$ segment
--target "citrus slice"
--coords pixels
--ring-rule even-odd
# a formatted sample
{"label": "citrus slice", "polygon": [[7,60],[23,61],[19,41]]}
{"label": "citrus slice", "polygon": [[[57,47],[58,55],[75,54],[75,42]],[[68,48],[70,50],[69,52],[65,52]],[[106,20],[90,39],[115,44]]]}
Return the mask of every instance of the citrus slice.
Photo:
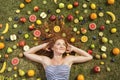
{"label": "citrus slice", "polygon": [[19,59],[16,57],[11,60],[12,65],[17,65],[19,63]]}
{"label": "citrus slice", "polygon": [[60,32],[60,26],[54,26],[54,31],[56,32]]}
{"label": "citrus slice", "polygon": [[91,30],[95,30],[96,28],[96,24],[94,23],[90,23],[89,26],[90,31]]}
{"label": "citrus slice", "polygon": [[40,37],[41,33],[40,30],[35,30],[33,33],[34,36],[36,37]]}
{"label": "citrus slice", "polygon": [[29,21],[31,22],[35,22],[37,18],[33,13],[31,16],[30,14]]}
{"label": "citrus slice", "polygon": [[81,39],[82,42],[87,42],[88,41],[88,37],[86,36],[82,36]]}

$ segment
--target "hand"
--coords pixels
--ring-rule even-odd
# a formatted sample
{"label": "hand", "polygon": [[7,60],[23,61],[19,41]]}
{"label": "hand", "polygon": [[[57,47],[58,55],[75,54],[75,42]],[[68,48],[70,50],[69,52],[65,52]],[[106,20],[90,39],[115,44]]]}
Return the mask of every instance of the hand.
{"label": "hand", "polygon": [[73,46],[68,43],[67,50],[66,48],[66,53],[69,53],[73,51]]}
{"label": "hand", "polygon": [[48,49],[48,46],[49,42],[47,43],[43,43],[42,46],[43,44],[43,49],[47,51],[51,51]]}

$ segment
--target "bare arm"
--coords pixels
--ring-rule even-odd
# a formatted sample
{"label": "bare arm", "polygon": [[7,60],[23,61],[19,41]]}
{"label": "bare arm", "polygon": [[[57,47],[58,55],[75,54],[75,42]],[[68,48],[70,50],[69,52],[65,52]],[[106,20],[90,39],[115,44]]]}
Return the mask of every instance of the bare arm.
{"label": "bare arm", "polygon": [[40,56],[34,53],[37,52],[39,50],[43,49],[49,44],[47,43],[43,43],[43,44],[30,48],[29,50],[23,53],[27,58],[33,61],[38,62],[44,64],[45,64],[45,59],[46,61],[49,60],[49,58],[45,56]]}
{"label": "bare arm", "polygon": [[81,49],[71,45],[67,45],[69,46],[69,50],[70,52],[73,51],[77,53],[77,54],[81,56],[67,56],[70,58],[67,58],[71,60],[69,61],[72,63],[80,63],[88,61],[92,59],[93,57],[85,51]]}

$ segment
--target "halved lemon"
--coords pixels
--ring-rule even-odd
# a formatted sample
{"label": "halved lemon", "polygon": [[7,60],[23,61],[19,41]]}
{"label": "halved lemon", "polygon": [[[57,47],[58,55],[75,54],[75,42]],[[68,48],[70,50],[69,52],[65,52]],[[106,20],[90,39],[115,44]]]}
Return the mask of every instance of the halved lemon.
{"label": "halved lemon", "polygon": [[81,42],[87,42],[88,41],[88,37],[86,36],[82,36],[81,38]]}
{"label": "halved lemon", "polygon": [[60,32],[60,26],[54,26],[54,31],[56,32]]}

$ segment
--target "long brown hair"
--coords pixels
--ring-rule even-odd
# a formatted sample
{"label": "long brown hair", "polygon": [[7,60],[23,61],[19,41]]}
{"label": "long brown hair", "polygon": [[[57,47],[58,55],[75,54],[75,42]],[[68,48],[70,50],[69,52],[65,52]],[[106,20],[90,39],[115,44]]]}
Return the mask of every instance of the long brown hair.
{"label": "long brown hair", "polygon": [[[55,43],[58,39],[63,39],[65,42],[67,46],[67,43],[71,43],[70,40],[71,37],[75,36],[72,32],[72,28],[69,26],[65,26],[64,20],[62,19],[55,19],[57,20],[53,21],[48,20],[47,22],[45,21],[43,25],[39,27],[39,28],[41,32],[41,36],[39,42],[39,44],[47,42],[49,42],[48,46],[47,46],[49,50],[50,48],[50,51],[49,52],[44,50],[42,50],[38,51],[38,54],[43,55],[44,55],[48,56],[52,58],[53,57],[53,53],[51,49]],[[59,26],[60,27],[60,31],[58,32],[56,32],[53,30],[54,26]],[[63,36],[63,32],[64,34],[67,36]],[[45,31],[48,30],[47,32]]]}

